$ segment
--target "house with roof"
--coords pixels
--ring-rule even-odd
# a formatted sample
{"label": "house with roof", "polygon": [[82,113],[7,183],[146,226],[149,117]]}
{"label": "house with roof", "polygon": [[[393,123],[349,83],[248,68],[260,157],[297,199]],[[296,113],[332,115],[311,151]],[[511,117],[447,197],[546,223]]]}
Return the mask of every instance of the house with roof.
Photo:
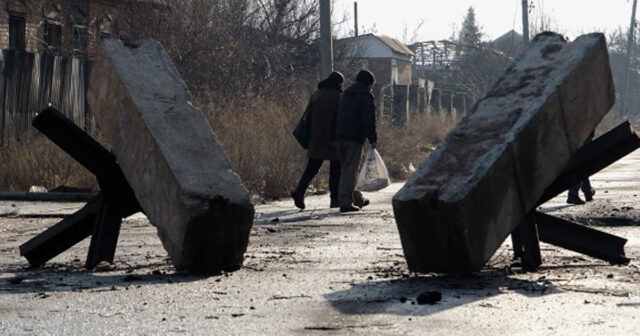
{"label": "house with roof", "polygon": [[506,33],[488,43],[488,46],[496,50],[502,52],[506,56],[510,58],[514,58],[521,53],[524,47],[523,39],[522,35],[513,30],[511,30]]}
{"label": "house with roof", "polygon": [[367,34],[341,39],[336,41],[336,46],[345,50],[345,55],[350,58],[354,58],[362,61],[362,68],[367,69],[373,73],[376,78],[376,82],[383,86],[395,84],[402,85],[410,85],[412,81],[412,66],[414,54],[408,47],[398,40],[384,35]]}

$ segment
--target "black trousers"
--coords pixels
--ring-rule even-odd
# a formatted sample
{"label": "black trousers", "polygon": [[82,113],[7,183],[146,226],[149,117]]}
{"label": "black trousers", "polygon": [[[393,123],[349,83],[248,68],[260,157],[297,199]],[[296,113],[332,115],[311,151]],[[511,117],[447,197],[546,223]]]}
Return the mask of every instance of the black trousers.
{"label": "black trousers", "polygon": [[[312,179],[316,176],[320,169],[323,163],[323,160],[315,159],[308,159],[307,165],[301,178],[295,190],[298,192],[304,193],[309,185]],[[338,200],[338,189],[340,177],[341,169],[340,162],[337,160],[331,160],[330,163],[330,169],[329,184],[330,194],[331,200]]]}

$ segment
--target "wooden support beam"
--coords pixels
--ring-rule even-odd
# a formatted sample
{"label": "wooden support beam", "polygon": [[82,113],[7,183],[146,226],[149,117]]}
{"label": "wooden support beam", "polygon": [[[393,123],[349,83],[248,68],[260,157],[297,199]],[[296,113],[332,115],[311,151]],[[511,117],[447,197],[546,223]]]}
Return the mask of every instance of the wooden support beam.
{"label": "wooden support beam", "polygon": [[37,115],[32,122],[33,126],[92,173],[99,179],[106,175],[106,170],[110,167],[105,167],[106,162],[115,161],[115,157],[100,144],[56,109],[49,107]]}
{"label": "wooden support beam", "polygon": [[54,108],[48,108],[39,114],[33,121],[33,125],[57,145],[95,175],[101,188],[100,196],[88,203],[82,209],[20,246],[21,255],[25,256],[32,266],[39,266],[66,250],[90,235],[92,236],[85,266],[90,269],[95,267],[101,261],[113,262],[116,247],[121,223],[123,218],[141,210],[139,203],[116,161],[115,156]]}
{"label": "wooden support beam", "polygon": [[103,197],[99,196],[90,201],[82,208],[72,215],[66,218],[20,246],[20,254],[26,258],[32,266],[36,267],[42,265],[49,260],[91,235],[93,231],[95,220]]}
{"label": "wooden support beam", "polygon": [[106,261],[112,264],[114,257],[123,216],[107,202],[101,202],[96,216],[92,235],[86,262],[86,267],[91,270],[102,261]]}
{"label": "wooden support beam", "polygon": [[593,229],[559,218],[542,213],[536,212],[535,216],[540,240],[547,243],[583,254],[615,264],[626,264],[630,261],[625,255],[624,249],[627,239]]}
{"label": "wooden support beam", "polygon": [[49,107],[37,115],[33,122],[33,126],[96,176],[105,200],[117,208],[125,217],[141,210],[139,203],[116,161],[115,156],[56,109]]}
{"label": "wooden support beam", "polygon": [[536,270],[541,265],[541,255],[540,251],[536,218],[535,214],[532,212],[527,214],[524,219],[516,229],[511,233],[515,257],[520,258],[523,268],[530,271]]}
{"label": "wooden support beam", "polygon": [[640,138],[637,133],[632,130],[628,120],[610,131],[587,144],[578,150],[576,154],[563,173],[558,177],[554,181],[546,190],[537,203],[537,205],[541,205],[566,190],[570,187],[594,174],[634,151],[640,147]]}

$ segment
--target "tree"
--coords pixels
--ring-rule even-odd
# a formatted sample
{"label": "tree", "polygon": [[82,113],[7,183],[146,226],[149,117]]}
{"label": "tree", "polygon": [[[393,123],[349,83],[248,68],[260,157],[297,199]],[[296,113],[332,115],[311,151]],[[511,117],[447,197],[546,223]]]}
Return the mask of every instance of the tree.
{"label": "tree", "polygon": [[616,92],[616,103],[613,108],[617,115],[622,115],[625,111],[620,111],[625,91],[625,85],[629,85],[625,105],[626,113],[631,115],[623,116],[637,121],[640,117],[640,96],[634,93],[640,91],[640,41],[639,30],[634,34],[635,40],[632,44],[633,52],[629,72],[630,70],[629,82],[626,84],[627,71],[626,64],[629,34],[628,30],[619,27],[608,36],[608,41],[609,59]]}
{"label": "tree", "polygon": [[467,13],[464,18],[461,29],[459,33],[458,44],[463,48],[466,46],[476,47],[481,44],[482,34],[479,27],[476,22],[475,11],[473,7],[469,7]]}
{"label": "tree", "polygon": [[462,27],[458,35],[457,48],[458,68],[453,78],[456,86],[455,91],[466,94],[473,101],[477,100],[499,76],[506,66],[505,56],[486,46],[481,40],[483,35],[476,21],[475,10],[470,6],[463,20]]}
{"label": "tree", "polygon": [[531,1],[529,8],[529,32],[531,37],[545,31],[552,31],[562,35],[566,35],[566,30],[561,27],[557,19],[547,12],[544,8],[544,1],[539,0],[537,6]]}
{"label": "tree", "polygon": [[148,4],[132,5],[130,14],[132,30],[137,34],[136,38],[154,38],[162,43],[196,96],[209,99],[223,99],[239,93],[264,93],[277,94],[311,87],[316,82],[317,66],[319,59],[315,41],[319,28],[318,8],[314,0],[164,0],[152,11],[143,11],[136,6],[149,6]]}

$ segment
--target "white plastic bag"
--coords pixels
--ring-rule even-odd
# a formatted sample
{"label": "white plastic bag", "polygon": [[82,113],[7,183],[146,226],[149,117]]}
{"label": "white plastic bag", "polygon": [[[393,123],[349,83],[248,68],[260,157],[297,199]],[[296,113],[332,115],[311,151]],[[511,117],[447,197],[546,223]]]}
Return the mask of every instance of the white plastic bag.
{"label": "white plastic bag", "polygon": [[371,149],[368,153],[362,166],[358,179],[356,190],[365,191],[375,191],[380,190],[386,187],[391,183],[387,169],[381,157],[376,149]]}

